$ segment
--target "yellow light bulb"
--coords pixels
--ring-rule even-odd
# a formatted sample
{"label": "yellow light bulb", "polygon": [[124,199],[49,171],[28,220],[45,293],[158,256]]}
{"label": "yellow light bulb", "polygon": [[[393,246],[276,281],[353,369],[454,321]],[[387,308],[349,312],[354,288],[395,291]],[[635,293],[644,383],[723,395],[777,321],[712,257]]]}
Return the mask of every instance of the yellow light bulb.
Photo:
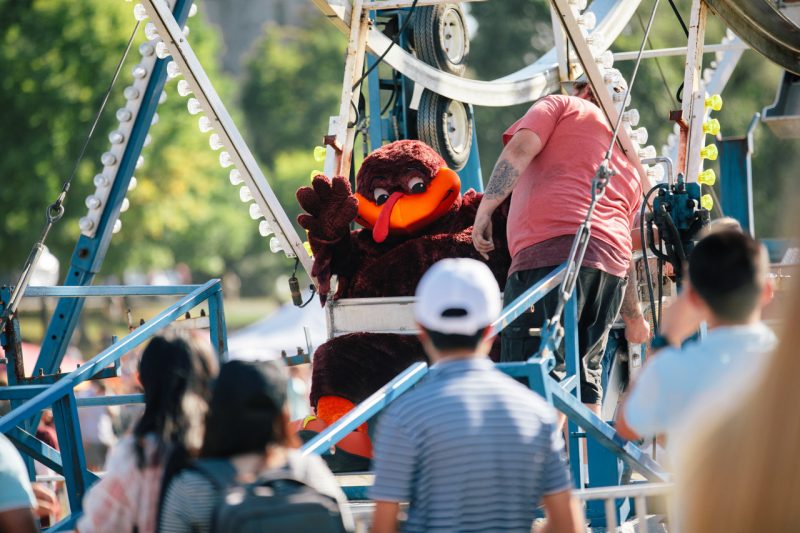
{"label": "yellow light bulb", "polygon": [[698,178],[697,180],[700,184],[709,186],[713,186],[716,181],[716,175],[714,169],[706,169],[698,174]]}
{"label": "yellow light bulb", "polygon": [[310,257],[313,257],[313,253],[309,242],[308,241],[304,241],[303,244],[303,246],[306,251]]}
{"label": "yellow light bulb", "polygon": [[322,162],[325,160],[327,151],[325,147],[323,146],[316,146],[314,149],[313,156],[316,162]]}
{"label": "yellow light bulb", "polygon": [[714,205],[714,203],[713,199],[710,194],[706,194],[701,197],[700,202],[702,208],[711,211]]}
{"label": "yellow light bulb", "polygon": [[722,97],[718,93],[705,99],[705,107],[709,108],[713,111],[717,111],[721,110],[723,103]]}
{"label": "yellow light bulb", "polygon": [[704,134],[717,135],[720,131],[720,122],[716,119],[711,119],[703,123],[703,130]]}
{"label": "yellow light bulb", "polygon": [[313,180],[316,176],[321,175],[323,175],[323,172],[318,170],[312,170],[310,174],[310,179],[312,179]]}
{"label": "yellow light bulb", "polygon": [[700,152],[701,158],[711,160],[717,160],[718,156],[718,149],[716,145],[711,144],[704,147]]}

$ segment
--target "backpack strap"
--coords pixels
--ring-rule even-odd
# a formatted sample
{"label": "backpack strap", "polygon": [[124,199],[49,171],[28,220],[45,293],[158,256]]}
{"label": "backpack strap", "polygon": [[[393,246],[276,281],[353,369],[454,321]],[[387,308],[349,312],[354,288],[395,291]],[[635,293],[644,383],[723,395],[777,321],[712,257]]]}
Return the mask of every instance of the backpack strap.
{"label": "backpack strap", "polygon": [[237,473],[236,469],[231,462],[225,459],[201,459],[194,462],[190,468],[199,473],[211,483],[214,488],[214,504],[209,528],[211,532],[218,532],[217,522],[219,508],[224,504],[226,495],[226,490],[235,484]]}

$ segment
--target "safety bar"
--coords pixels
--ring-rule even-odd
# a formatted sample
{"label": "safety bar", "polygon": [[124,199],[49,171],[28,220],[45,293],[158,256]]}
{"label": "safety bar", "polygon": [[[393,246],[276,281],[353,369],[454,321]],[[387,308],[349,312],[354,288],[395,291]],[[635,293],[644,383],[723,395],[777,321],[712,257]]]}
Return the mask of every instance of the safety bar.
{"label": "safety bar", "polygon": [[[193,289],[190,293],[97,355],[88,362],[33,397],[29,401],[0,418],[0,432],[5,433],[10,431],[19,423],[51,405],[56,401],[70,393],[74,387],[88,379],[99,370],[113,364],[128,352],[142,344],[171,323],[201,303],[221,294],[221,280],[215,279]],[[212,339],[219,336],[224,343],[224,334],[212,332]],[[91,287],[68,287],[72,290],[87,289]]]}
{"label": "safety bar", "polygon": [[71,298],[98,297],[123,296],[168,296],[189,294],[203,286],[201,285],[107,285],[105,286],[29,286],[24,293],[25,297],[48,297]]}

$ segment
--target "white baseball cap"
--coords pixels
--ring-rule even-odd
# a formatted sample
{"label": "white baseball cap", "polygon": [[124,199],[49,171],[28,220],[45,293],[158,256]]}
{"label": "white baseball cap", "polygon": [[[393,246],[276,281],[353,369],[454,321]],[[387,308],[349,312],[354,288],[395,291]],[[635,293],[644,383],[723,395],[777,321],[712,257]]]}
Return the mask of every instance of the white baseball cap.
{"label": "white baseball cap", "polygon": [[482,262],[467,258],[443,259],[433,265],[423,276],[416,289],[416,300],[414,311],[416,321],[426,329],[446,334],[473,335],[489,325],[498,317],[502,308],[499,287],[490,269]]}

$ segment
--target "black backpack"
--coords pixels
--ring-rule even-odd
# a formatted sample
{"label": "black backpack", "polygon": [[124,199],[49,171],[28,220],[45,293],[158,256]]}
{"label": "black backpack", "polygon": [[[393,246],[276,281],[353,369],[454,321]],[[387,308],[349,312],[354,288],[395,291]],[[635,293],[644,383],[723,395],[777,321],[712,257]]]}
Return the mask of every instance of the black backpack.
{"label": "black backpack", "polygon": [[217,497],[212,517],[211,532],[227,533],[284,532],[342,533],[346,531],[344,527],[337,500],[316,490],[292,475],[288,469],[274,470],[261,475],[253,483],[241,484],[235,480],[236,472],[230,462],[223,460],[199,460],[192,466],[214,485]]}

